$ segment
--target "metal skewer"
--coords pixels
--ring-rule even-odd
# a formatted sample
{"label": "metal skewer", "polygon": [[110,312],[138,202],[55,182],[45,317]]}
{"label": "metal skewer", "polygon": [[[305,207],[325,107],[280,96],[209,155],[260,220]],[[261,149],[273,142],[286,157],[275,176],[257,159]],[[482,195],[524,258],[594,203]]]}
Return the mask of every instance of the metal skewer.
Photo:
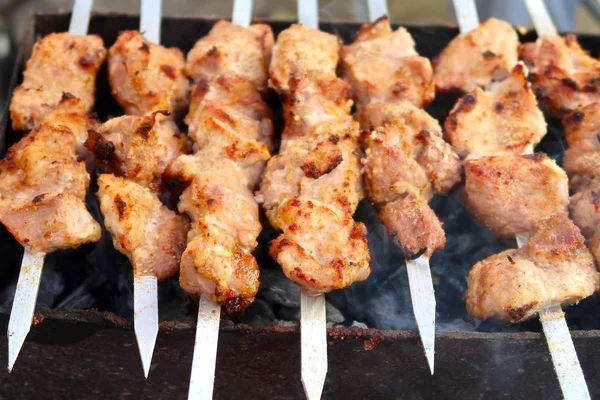
{"label": "metal skewer", "polygon": [[[33,318],[44,262],[45,254],[41,253],[34,253],[25,249],[8,326],[7,337],[8,335],[8,371],[11,372],[26,337],[30,330]],[[75,0],[69,28],[69,33],[73,35],[85,35],[88,29],[90,12],[92,7],[92,0]]]}
{"label": "metal skewer", "polygon": [[[328,369],[327,350],[326,307],[325,294],[312,296],[302,289],[301,294],[301,379],[307,400],[317,400],[321,398]],[[298,22],[312,29],[319,29],[318,0],[298,0]]]}
{"label": "metal skewer", "polygon": [[[157,277],[153,275],[140,275],[134,273],[134,328],[144,372],[145,379],[149,373],[152,358],[158,333],[159,319],[158,310]],[[162,4],[162,0],[142,0],[140,12],[140,32],[150,41],[156,43],[160,43]],[[134,267],[134,272],[138,269]]]}
{"label": "metal skewer", "polygon": [[[207,296],[201,296],[199,304],[194,349],[193,354],[191,375],[188,393],[188,399],[197,399],[210,400],[213,396],[217,352],[220,321],[221,305],[213,302]],[[252,0],[234,0],[232,15],[232,23],[245,27],[250,27],[252,8]]]}
{"label": "metal skewer", "polygon": [[[555,303],[539,311],[539,316],[554,366],[559,382],[563,396],[566,400],[575,399],[590,399],[590,395],[566,321],[560,304]],[[533,22],[538,35],[557,35],[557,30],[545,5],[542,0],[525,0],[525,4]],[[521,247],[525,238],[520,235],[517,238],[517,244]]]}
{"label": "metal skewer", "polygon": [[[436,302],[428,256],[423,255],[413,260],[406,260],[406,264],[408,276],[411,299],[414,314],[424,351],[431,374],[434,375],[435,336]],[[368,4],[369,18],[372,23],[381,17],[388,15],[387,0],[369,0]]]}
{"label": "metal skewer", "polygon": [[[568,400],[573,399],[591,399],[587,387],[562,310],[560,304],[552,304],[539,311],[539,316],[564,398]],[[556,34],[556,29],[542,0],[524,0],[539,34]],[[453,0],[461,33],[468,32],[479,25],[479,21],[474,0]],[[523,246],[529,239],[527,235],[515,235],[519,247]]]}

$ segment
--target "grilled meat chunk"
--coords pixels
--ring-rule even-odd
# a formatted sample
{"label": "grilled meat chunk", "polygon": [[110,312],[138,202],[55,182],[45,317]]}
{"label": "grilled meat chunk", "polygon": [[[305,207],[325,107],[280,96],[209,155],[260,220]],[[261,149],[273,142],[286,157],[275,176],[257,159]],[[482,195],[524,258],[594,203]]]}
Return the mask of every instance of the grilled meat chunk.
{"label": "grilled meat chunk", "polygon": [[22,84],[14,90],[10,106],[10,110],[13,129],[20,131],[30,130],[40,125],[49,114],[56,113],[77,113],[86,114],[92,110],[95,100],[95,88],[97,72],[106,57],[106,51],[102,40],[98,35],[77,36],[66,33],[52,33],[45,37],[35,45],[32,56],[27,62]]}
{"label": "grilled meat chunk", "polygon": [[283,133],[280,154],[269,160],[257,198],[263,204],[272,225],[283,232],[270,246],[270,254],[281,266],[287,277],[311,293],[316,294],[346,287],[354,282],[366,279],[370,272],[369,266],[370,256],[366,240],[366,229],[363,224],[353,221],[352,216],[362,195],[362,188],[359,176],[358,127],[349,114],[343,111],[306,74],[293,74],[286,86],[291,90],[284,98],[284,113],[286,117],[286,127]]}
{"label": "grilled meat chunk", "polygon": [[566,141],[570,147],[577,147],[582,150],[589,151],[600,151],[600,103],[593,103],[578,109],[570,113],[563,118],[562,123],[565,129]]}
{"label": "grilled meat chunk", "polygon": [[93,157],[85,146],[85,143],[88,138],[88,131],[97,129],[100,125],[100,122],[95,115],[90,113],[84,114],[74,112],[68,113],[59,113],[54,113],[47,115],[43,122],[56,127],[65,126],[74,134],[76,142],[76,152],[79,156],[83,157],[88,161],[92,161]]}
{"label": "grilled meat chunk", "polygon": [[82,244],[100,240],[101,228],[88,212],[83,201],[89,184],[85,163],[76,156],[77,140],[72,131],[65,125],[55,126],[48,123],[43,123],[10,148],[7,155],[0,163],[0,220],[22,245],[30,250],[47,253],[60,249],[76,247]]}
{"label": "grilled meat chunk", "polygon": [[499,82],[492,82],[483,90],[479,88],[461,98],[457,103],[446,120],[444,125],[446,134],[461,157],[474,158],[503,154],[530,154],[546,133],[546,123],[543,115],[537,106],[536,98],[526,78],[523,66],[519,64],[513,68],[510,76]]}
{"label": "grilled meat chunk", "polygon": [[531,71],[529,78],[542,107],[548,112],[556,116],[560,117],[572,110],[600,101],[600,61],[592,57],[582,49],[574,35],[567,35],[563,37],[555,35],[543,35],[534,43],[525,43],[520,46],[519,55]]}
{"label": "grilled meat chunk", "polygon": [[274,40],[271,28],[264,24],[256,24],[247,28],[236,25],[224,20],[220,20],[214,25],[209,34],[198,40],[187,56],[185,68],[186,74],[196,82],[203,81],[210,81],[221,75],[235,75],[247,81],[262,94],[266,93],[267,87],[267,71],[270,60]]}
{"label": "grilled meat chunk", "polygon": [[467,205],[471,212],[488,228],[499,236],[510,237],[523,233],[531,234],[538,230],[544,220],[558,214],[565,214],[568,203],[568,179],[566,174],[555,162],[542,153],[536,153],[532,155],[507,155],[482,158],[465,162],[465,188]]}
{"label": "grilled meat chunk", "polygon": [[109,49],[108,68],[108,75],[113,95],[128,114],[143,116],[152,112],[164,110],[171,111],[174,118],[180,115],[187,109],[189,93],[189,83],[183,72],[185,62],[183,53],[178,48],[169,48],[150,42],[137,31],[123,31],[118,37],[116,43]]}
{"label": "grilled meat chunk", "polygon": [[281,94],[294,90],[290,86],[290,77],[295,74],[303,74],[316,83],[325,96],[349,113],[352,104],[349,84],[336,76],[336,69],[338,65],[340,48],[340,40],[337,36],[301,25],[294,24],[279,34],[273,50],[273,54],[269,72],[269,85]]}
{"label": "grilled meat chunk", "polygon": [[575,194],[570,198],[569,209],[570,215],[574,223],[581,229],[582,233],[586,239],[591,240],[598,231],[600,231],[600,187],[591,188]]}
{"label": "grilled meat chunk", "polygon": [[113,173],[131,180],[143,186],[150,187],[154,190],[158,190],[158,186],[162,180],[162,175],[167,166],[180,155],[186,152],[185,141],[174,122],[170,121],[160,121],[155,112],[144,117],[129,115],[110,119],[96,130],[90,130],[88,139],[85,144],[94,155],[96,161],[104,171]]}
{"label": "grilled meat chunk", "polygon": [[466,296],[467,311],[472,316],[482,319],[493,317],[498,318],[510,323],[516,323],[533,316],[546,306],[555,303],[570,305],[591,295],[600,288],[600,274],[597,270],[592,256],[584,244],[584,240],[578,228],[562,213],[545,221],[528,243],[519,249],[511,249],[490,257],[474,265],[469,274]]}
{"label": "grilled meat chunk", "polygon": [[352,86],[358,110],[371,102],[392,103],[407,101],[418,107],[422,107],[432,101],[435,95],[435,87],[433,79],[433,72],[430,61],[426,58],[422,57],[416,52],[414,40],[408,31],[402,27],[393,32],[390,28],[388,18],[382,17],[373,23],[363,25],[352,44],[343,47],[341,52],[343,76]]}
{"label": "grilled meat chunk", "polygon": [[590,151],[583,147],[577,145],[567,149],[564,154],[563,167],[569,175],[569,185],[571,190],[578,192],[585,190],[589,188],[593,188],[600,185],[600,151]]}
{"label": "grilled meat chunk", "polygon": [[106,228],[111,234],[115,248],[129,258],[133,266],[135,275],[155,275],[159,280],[178,275],[181,255],[186,245],[186,236],[189,229],[189,223],[188,219],[170,210],[162,204],[154,192],[130,180],[108,174],[101,174],[98,179],[99,189],[97,193]]}
{"label": "grilled meat chunk", "polygon": [[[387,158],[391,157],[396,153],[402,154],[406,163],[417,167],[423,171],[428,183],[414,186],[416,188],[428,186],[428,189],[420,192],[428,201],[431,197],[429,192],[445,195],[462,180],[462,164],[451,146],[443,140],[441,127],[437,121],[423,110],[416,107],[409,103],[404,102],[396,104],[382,103],[373,103],[365,107],[360,114],[359,120],[362,129],[367,130],[371,127],[384,127],[373,131],[367,138],[366,145],[374,151],[377,146],[380,157]],[[415,172],[412,179],[422,176],[422,172]],[[400,170],[400,167],[389,164],[389,168]],[[407,159],[415,160],[416,164]],[[391,151],[386,154],[386,148]]]}
{"label": "grilled meat chunk", "polygon": [[458,35],[448,45],[433,62],[434,72],[434,78],[437,90],[443,92],[451,92],[468,93],[493,81],[502,80],[507,77],[517,62],[517,56],[519,41],[517,34],[511,25],[504,21],[491,18],[470,32]]}

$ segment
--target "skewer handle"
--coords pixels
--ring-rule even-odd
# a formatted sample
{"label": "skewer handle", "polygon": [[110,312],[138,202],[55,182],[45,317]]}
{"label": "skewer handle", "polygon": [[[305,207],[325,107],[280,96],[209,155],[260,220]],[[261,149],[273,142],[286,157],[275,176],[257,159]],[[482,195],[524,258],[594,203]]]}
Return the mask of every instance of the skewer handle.
{"label": "skewer handle", "polygon": [[160,43],[161,31],[162,4],[162,0],[141,0],[140,19],[140,32],[150,41],[156,43]]}
{"label": "skewer handle", "polygon": [[532,20],[538,35],[557,35],[557,31],[546,6],[543,0],[525,0],[525,4],[530,16]]}
{"label": "skewer handle", "polygon": [[8,339],[8,370],[11,371],[26,337],[30,330],[32,322],[42,274],[44,259],[44,255],[34,255],[25,251],[23,257],[15,294],[10,316],[7,333]]}
{"label": "skewer handle", "polygon": [[406,264],[412,304],[417,326],[432,376],[434,372],[435,331],[436,307],[436,302],[429,261],[428,257],[422,256],[414,260],[407,260]]}
{"label": "skewer handle", "polygon": [[480,23],[476,6],[475,0],[453,0],[454,7],[459,28],[461,33],[466,33],[478,27]]}
{"label": "skewer handle", "polygon": [[319,20],[318,9],[318,4],[317,0],[298,0],[298,19],[299,23],[304,25],[312,29],[318,29]]}
{"label": "skewer handle", "polygon": [[387,4],[387,0],[368,0],[368,8],[369,18],[370,22],[373,22],[379,18],[385,16],[389,15]]}
{"label": "skewer handle", "polygon": [[539,316],[543,329],[556,373],[557,373],[563,395],[565,400],[578,400],[591,399],[587,386],[567,324],[560,304],[554,304],[544,309],[540,310]]}
{"label": "skewer handle", "polygon": [[69,29],[69,33],[73,35],[86,35],[88,31],[90,15],[91,10],[93,1],[91,0],[75,0],[71,17]]}
{"label": "skewer handle", "polygon": [[252,7],[253,3],[252,0],[234,0],[232,16],[232,23],[245,27],[250,26],[252,11]]}
{"label": "skewer handle", "polygon": [[325,295],[312,296],[308,294],[302,288],[301,295],[301,371],[302,381],[306,396],[308,400],[317,400],[321,398],[328,367],[327,353],[326,309]]}
{"label": "skewer handle", "polygon": [[190,383],[188,395],[188,400],[211,400],[213,396],[213,392],[219,331],[221,306],[213,303],[209,298],[202,296],[199,302],[198,316],[193,357]]}

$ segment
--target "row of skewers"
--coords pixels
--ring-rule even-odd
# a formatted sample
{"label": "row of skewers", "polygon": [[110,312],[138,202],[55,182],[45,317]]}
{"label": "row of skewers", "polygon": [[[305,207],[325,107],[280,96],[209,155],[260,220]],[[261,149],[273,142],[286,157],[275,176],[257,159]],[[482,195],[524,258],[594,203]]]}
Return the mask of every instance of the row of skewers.
{"label": "row of skewers", "polygon": [[[268,25],[249,25],[249,14],[238,16],[237,25],[221,20],[185,57],[178,49],[168,49],[136,31],[123,32],[107,53],[100,38],[94,35],[52,34],[38,42],[10,106],[14,130],[31,131],[12,147],[0,166],[0,220],[25,248],[28,257],[99,240],[101,229],[83,203],[92,170],[100,170],[98,197],[105,224],[118,250],[130,257],[138,287],[146,287],[141,278],[162,279],[177,275],[184,291],[201,300],[197,343],[210,338],[216,352],[216,327],[211,338],[201,337],[202,312],[218,316],[221,304],[226,314],[240,312],[250,305],[258,289],[259,268],[252,255],[260,229],[259,203],[280,236],[270,244],[270,252],[288,278],[303,287],[302,339],[325,342],[322,294],[368,278],[370,258],[364,225],[351,219],[358,203],[365,194],[379,208],[380,218],[405,254],[417,320],[432,373],[435,306],[427,260],[446,243],[443,226],[427,203],[434,194],[446,194],[464,180],[465,205],[484,225],[501,237],[529,236],[529,242],[519,249],[512,249],[478,262],[469,274],[466,301],[469,314],[482,319],[497,317],[513,324],[542,312],[551,304],[573,304],[600,289],[598,216],[596,107],[599,63],[580,48],[575,37],[543,36],[534,43],[521,44],[511,25],[492,19],[455,38],[433,63],[416,53],[414,40],[403,27],[392,32],[386,17],[371,15],[374,22],[361,28],[352,44],[341,46],[338,37],[318,30],[315,14],[300,12],[304,19],[279,34],[276,43]],[[542,153],[529,154],[546,133],[546,123],[535,96],[548,114],[563,117],[569,145],[564,164],[567,173]],[[107,55],[110,87],[127,114],[101,123],[92,116],[96,74]],[[303,379],[308,398],[320,398],[327,367],[326,358],[303,358]],[[148,303],[136,287],[136,331],[146,375],[157,331],[138,320],[139,305]],[[281,95],[285,124],[278,155],[274,155],[272,113],[264,101],[269,86]],[[436,91],[462,94],[442,127],[422,108],[432,101]],[[189,395],[204,394],[214,371],[214,357],[195,356]],[[174,121],[187,111],[188,135],[180,134]],[[166,205],[177,200],[178,214]],[[204,370],[207,380],[193,382]],[[356,121],[351,114],[353,99],[356,105]],[[9,324],[9,338],[26,334],[12,332]],[[569,199],[569,183],[576,194]],[[323,315],[309,314],[322,308]]]}

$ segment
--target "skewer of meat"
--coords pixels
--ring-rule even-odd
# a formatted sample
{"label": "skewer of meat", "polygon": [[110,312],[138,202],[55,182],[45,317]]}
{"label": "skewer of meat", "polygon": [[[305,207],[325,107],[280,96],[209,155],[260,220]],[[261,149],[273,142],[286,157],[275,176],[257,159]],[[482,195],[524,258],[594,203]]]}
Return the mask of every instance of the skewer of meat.
{"label": "skewer of meat", "polygon": [[[386,17],[387,10],[379,10],[384,14],[371,14],[372,24],[363,26],[352,44],[345,46],[342,51],[343,74],[354,90],[361,128],[365,130],[364,141],[366,156],[363,160],[366,186],[371,200],[380,210],[379,215],[387,229],[399,243],[405,255],[411,295],[415,317],[431,373],[434,369],[435,318],[435,298],[428,260],[434,252],[445,245],[445,235],[441,223],[427,203],[432,197],[433,192],[444,194],[461,181],[462,167],[458,157],[449,144],[443,141],[440,125],[423,110],[419,108],[432,101],[435,91],[432,68],[429,60],[417,54],[412,36],[402,27],[393,32]],[[385,6],[385,2],[375,1],[370,9]]]}
{"label": "skewer of meat", "polygon": [[77,154],[88,126],[94,126],[94,119],[87,115],[93,107],[95,91],[95,76],[106,55],[102,39],[94,35],[86,35],[92,1],[78,0],[75,4],[68,33],[50,34],[37,43],[25,70],[23,83],[14,91],[10,106],[11,118],[15,130],[33,130],[10,149],[5,159],[0,162],[0,220],[22,245],[25,249],[8,327],[8,370],[12,368],[31,326],[45,255],[56,250],[71,248],[100,239],[100,227],[88,212],[84,202],[89,180],[84,161]]}
{"label": "skewer of meat", "polygon": [[111,119],[98,128],[90,131],[85,145],[93,153],[96,163],[104,173],[112,173],[127,180],[108,175],[100,175],[98,196],[107,229],[112,235],[115,248],[130,258],[134,271],[134,327],[145,376],[147,377],[158,332],[158,308],[157,287],[158,281],[178,274],[180,256],[185,246],[185,234],[189,228],[188,221],[162,205],[158,196],[164,170],[173,160],[186,151],[184,139],[171,119],[181,114],[188,104],[189,82],[183,73],[184,55],[179,49],[160,46],[161,0],[142,0],[140,16],[140,31],[122,31],[108,53],[108,76],[113,94],[128,115]]}
{"label": "skewer of meat", "polygon": [[[477,89],[460,99],[445,123],[451,142],[463,138],[468,159],[465,164],[466,184],[465,188],[468,206],[485,224],[498,234],[516,236],[518,245],[522,246],[532,234],[534,238],[543,237],[544,228],[550,231],[549,235],[560,235],[560,227],[568,240],[547,243],[545,238],[535,245],[552,245],[557,254],[564,253],[567,260],[574,245],[583,254],[581,235],[572,223],[551,224],[547,218],[553,217],[566,219],[565,199],[568,195],[566,174],[544,155],[527,155],[545,134],[545,121],[537,108],[531,87],[525,80],[525,71],[521,65],[516,65],[509,76],[498,82],[490,82],[484,90]],[[594,265],[585,256],[580,266],[564,271],[571,279],[587,281],[587,286],[579,286],[577,294],[540,296],[539,301],[505,319],[514,323],[538,313],[564,395],[568,396],[587,391],[584,379],[560,305],[568,299],[581,299],[591,294],[589,288],[598,285],[598,276]],[[492,299],[496,285],[488,288],[491,297],[480,297],[490,283],[484,279],[495,271],[502,275],[502,264],[496,264],[491,258],[481,262],[490,268],[480,268],[480,263],[471,270],[467,295],[467,308],[472,315],[487,318],[499,314],[480,312],[479,303],[485,299]],[[520,285],[527,283],[523,275],[521,279],[506,280],[501,293],[505,296],[494,298],[508,310],[512,308],[512,301],[524,293]],[[493,124],[492,132],[501,134],[494,140],[468,139],[469,129],[476,122]],[[544,271],[543,256],[540,252],[540,257],[529,266],[538,265]],[[500,209],[508,207],[511,213],[502,214]],[[501,122],[515,125],[512,130]],[[542,179],[543,185],[535,182]],[[573,388],[576,381],[578,389]],[[509,89],[499,90],[503,86]]]}
{"label": "skewer of meat", "polygon": [[268,162],[257,197],[262,202],[271,225],[282,233],[270,245],[270,254],[279,263],[287,277],[301,286],[301,365],[302,381],[307,399],[317,399],[321,396],[327,371],[327,349],[324,293],[348,286],[354,282],[366,279],[370,272],[369,265],[370,258],[364,225],[354,221],[352,216],[363,193],[359,171],[358,126],[350,114],[349,85],[336,76],[340,44],[337,37],[318,30],[317,3],[298,1],[299,22],[303,25],[294,25],[281,32],[274,47],[270,71],[270,85],[281,95],[286,125],[282,137],[280,152]]}
{"label": "skewer of meat", "polygon": [[188,398],[212,398],[220,318],[221,312],[230,315],[244,311],[254,300],[259,286],[259,267],[251,253],[255,249],[261,228],[258,204],[254,198],[254,192],[272,146],[272,113],[263,99],[267,89],[267,70],[273,43],[272,31],[267,25],[259,24],[250,26],[251,1],[237,0],[234,5],[234,22],[218,21],[207,35],[199,40],[188,54],[185,69],[188,75],[195,83],[186,120],[189,136],[194,142],[194,155],[180,157],[167,169],[165,183],[172,188],[182,189],[178,209],[192,218],[192,225],[181,261],[180,285],[188,294],[199,301],[197,329]]}

